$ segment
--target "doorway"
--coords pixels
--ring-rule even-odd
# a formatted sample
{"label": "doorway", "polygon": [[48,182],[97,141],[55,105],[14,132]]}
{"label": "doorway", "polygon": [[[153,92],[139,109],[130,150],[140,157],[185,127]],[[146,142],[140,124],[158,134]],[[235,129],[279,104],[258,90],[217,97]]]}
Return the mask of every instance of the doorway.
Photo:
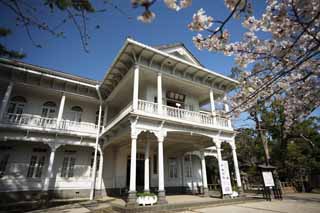
{"label": "doorway", "polygon": [[[139,154],[138,152],[137,156],[136,165],[136,189],[137,191],[142,192],[144,188],[144,154]],[[129,190],[130,180],[130,172],[131,162],[131,158],[132,157],[128,156],[127,165],[127,166],[126,185]]]}

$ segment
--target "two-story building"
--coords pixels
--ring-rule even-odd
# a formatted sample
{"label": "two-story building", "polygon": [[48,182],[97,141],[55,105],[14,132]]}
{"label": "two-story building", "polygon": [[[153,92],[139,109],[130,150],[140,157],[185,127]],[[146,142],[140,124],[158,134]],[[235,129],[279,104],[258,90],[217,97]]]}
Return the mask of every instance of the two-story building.
{"label": "two-story building", "polygon": [[0,97],[2,98],[0,112],[0,194],[11,200],[31,198],[40,194],[49,194],[55,197],[93,197],[94,193],[104,195],[128,195],[127,204],[134,205],[137,191],[155,191],[158,195],[159,203],[166,203],[165,193],[187,193],[197,191],[207,195],[208,191],[205,158],[206,153],[213,154],[221,163],[221,142],[227,142],[232,147],[235,173],[237,185],[241,186],[234,139],[235,135],[230,119],[227,115],[229,108],[225,101],[228,92],[237,86],[237,81],[207,69],[181,44],[151,47],[130,39],[127,39],[101,82],[20,62],[4,59],[0,59]]}

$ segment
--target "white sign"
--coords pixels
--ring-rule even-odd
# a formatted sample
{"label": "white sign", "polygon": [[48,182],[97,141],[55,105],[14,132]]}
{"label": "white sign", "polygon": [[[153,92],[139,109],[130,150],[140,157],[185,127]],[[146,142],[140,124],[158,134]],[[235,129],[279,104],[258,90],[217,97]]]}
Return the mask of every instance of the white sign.
{"label": "white sign", "polygon": [[223,195],[224,194],[232,194],[233,192],[231,184],[230,176],[229,172],[228,161],[221,161],[220,166],[220,178],[222,190]]}
{"label": "white sign", "polygon": [[263,178],[264,183],[266,187],[271,187],[275,186],[274,181],[272,174],[273,173],[269,171],[267,172],[262,172]]}

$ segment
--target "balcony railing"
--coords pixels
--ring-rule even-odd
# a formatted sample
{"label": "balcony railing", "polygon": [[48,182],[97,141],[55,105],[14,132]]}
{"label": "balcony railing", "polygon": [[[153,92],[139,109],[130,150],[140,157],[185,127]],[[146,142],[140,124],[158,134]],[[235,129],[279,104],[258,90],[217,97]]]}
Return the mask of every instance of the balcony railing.
{"label": "balcony railing", "polygon": [[52,129],[61,130],[69,132],[71,131],[78,132],[92,133],[96,133],[98,128],[96,124],[85,122],[78,122],[67,120],[62,120],[58,122],[56,118],[52,118],[42,117],[38,115],[28,114],[17,114],[7,113],[3,118],[2,123],[20,126],[24,126],[41,128],[46,129]]}
{"label": "balcony railing", "polygon": [[163,105],[161,111],[158,110],[158,104],[156,103],[151,102],[143,100],[139,100],[138,103],[138,110],[144,112],[172,118],[201,124],[213,127],[216,127],[231,128],[230,124],[229,119],[223,117],[218,115],[214,116],[210,114],[203,113],[192,111],[187,110]]}

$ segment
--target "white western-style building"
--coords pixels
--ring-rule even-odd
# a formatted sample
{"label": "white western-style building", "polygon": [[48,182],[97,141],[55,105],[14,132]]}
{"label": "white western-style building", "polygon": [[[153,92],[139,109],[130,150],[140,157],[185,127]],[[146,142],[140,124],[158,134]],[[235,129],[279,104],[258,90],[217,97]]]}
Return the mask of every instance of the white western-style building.
{"label": "white western-style building", "polygon": [[194,56],[181,44],[151,47],[128,38],[101,81],[92,80],[61,72],[7,59],[0,59],[0,96],[1,100],[0,117],[0,196],[6,200],[34,199],[43,194],[62,198],[92,197],[99,195],[115,196],[119,195],[128,196],[127,205],[135,204],[137,191],[151,191],[158,194],[159,203],[166,203],[165,193],[186,193],[196,191],[208,195],[205,155],[213,155],[221,162],[221,143],[226,142],[232,147],[234,168],[230,168],[235,174],[237,186],[241,187],[235,144],[235,132],[226,113],[230,110],[226,102],[218,104],[216,100],[224,100],[228,92],[237,86],[237,81],[209,70],[202,66]]}

